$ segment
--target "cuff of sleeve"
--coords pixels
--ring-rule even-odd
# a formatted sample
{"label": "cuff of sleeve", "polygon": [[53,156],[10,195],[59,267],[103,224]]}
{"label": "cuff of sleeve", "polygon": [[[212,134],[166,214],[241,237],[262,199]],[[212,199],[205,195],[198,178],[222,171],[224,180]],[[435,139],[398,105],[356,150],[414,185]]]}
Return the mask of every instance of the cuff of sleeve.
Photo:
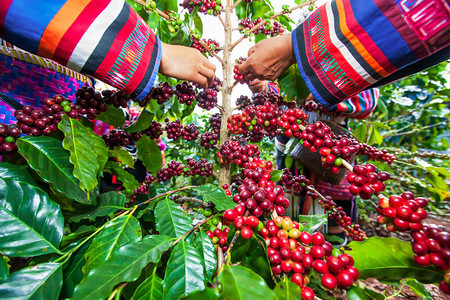
{"label": "cuff of sleeve", "polygon": [[139,87],[135,92],[131,95],[139,100],[143,100],[150,91],[154,85],[157,76],[161,61],[162,51],[161,42],[159,38],[155,35],[156,41],[152,54],[151,60],[147,70],[146,74],[141,83]]}

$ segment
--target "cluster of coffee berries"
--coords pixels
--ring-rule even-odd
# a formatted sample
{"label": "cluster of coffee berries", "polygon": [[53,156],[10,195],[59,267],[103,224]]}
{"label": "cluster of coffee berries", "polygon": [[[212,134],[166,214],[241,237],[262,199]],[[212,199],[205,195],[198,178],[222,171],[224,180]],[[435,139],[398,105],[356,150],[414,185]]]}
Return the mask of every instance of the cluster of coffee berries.
{"label": "cluster of coffee berries", "polygon": [[289,109],[285,111],[278,121],[278,126],[283,129],[284,133],[287,137],[294,137],[298,139],[302,136],[302,131],[300,127],[304,127],[306,124],[305,120],[307,119],[308,115],[299,108],[295,108],[293,109]]}
{"label": "cluster of coffee berries", "polygon": [[240,83],[243,84],[248,82],[244,79],[244,75],[241,74],[239,70],[239,65],[243,64],[247,59],[242,57],[238,58],[240,59],[236,59],[236,64],[233,70],[234,74],[234,79]]}
{"label": "cluster of coffee berries", "polygon": [[213,165],[212,163],[208,163],[206,159],[201,160],[197,161],[194,159],[190,158],[188,159],[187,160],[187,165],[188,169],[185,170],[184,173],[185,176],[191,176],[195,175],[206,176],[211,176],[213,173]]}
{"label": "cluster of coffee berries", "polygon": [[111,149],[115,148],[115,147],[132,145],[133,143],[139,139],[142,135],[141,133],[129,133],[121,129],[113,129],[107,134],[103,134],[102,137],[104,140],[106,145]]}
{"label": "cluster of coffee berries", "polygon": [[0,124],[0,156],[7,154],[11,154],[13,153],[17,150],[16,139],[20,136],[22,132],[18,125],[16,124],[11,124],[7,125],[3,124]]}
{"label": "cluster of coffee berries", "polygon": [[216,134],[218,134],[220,133],[221,121],[221,114],[219,113],[218,113],[211,115],[211,116],[209,120],[212,131]]}
{"label": "cluster of coffee berries", "polygon": [[134,190],[134,194],[130,197],[130,204],[135,202],[134,201],[136,200],[137,194],[148,194],[149,192],[148,187],[149,189],[150,184],[151,184],[156,181],[156,178],[151,174],[150,174],[146,176],[142,185]]}
{"label": "cluster of coffee berries", "polygon": [[192,122],[191,124],[185,125],[183,129],[181,131],[181,135],[183,139],[188,141],[192,141],[197,139],[200,133],[197,126],[195,126]]}
{"label": "cluster of coffee berries", "polygon": [[196,97],[196,93],[194,89],[193,85],[192,85],[185,81],[180,84],[175,85],[175,95],[176,93],[178,99],[181,104],[185,104],[189,106],[192,105],[192,104]]}
{"label": "cluster of coffee berries", "polygon": [[349,191],[354,195],[359,195],[361,198],[366,200],[371,198],[373,194],[379,194],[385,190],[385,185],[383,182],[390,179],[389,173],[385,172],[381,172],[377,173],[377,170],[374,165],[370,164],[366,164],[364,165],[357,165],[353,167],[353,172],[349,172],[347,175],[347,179],[350,184]]}
{"label": "cluster of coffee berries", "polygon": [[185,167],[181,162],[173,161],[171,161],[168,165],[157,172],[157,180],[160,182],[164,182],[172,178],[173,177],[182,175],[183,172]]}
{"label": "cluster of coffee berries", "polygon": [[405,192],[400,195],[392,195],[388,198],[382,197],[379,201],[377,211],[379,214],[377,221],[382,224],[386,224],[386,228],[390,231],[405,231],[409,229],[416,231],[420,231],[423,227],[422,220],[426,218],[428,214],[424,208],[427,206],[428,202],[426,199],[420,197],[416,198],[412,192]]}
{"label": "cluster of coffee berries", "polygon": [[[85,86],[76,91],[76,107],[78,111],[81,115],[86,115],[87,119],[94,120],[99,113],[104,112],[108,109],[105,101],[100,93],[96,91],[91,87],[87,87]],[[52,108],[53,111],[53,105]]]}
{"label": "cluster of coffee berries", "polygon": [[273,91],[271,91],[267,93],[257,93],[252,96],[252,100],[251,104],[256,105],[262,105],[268,101],[273,104],[275,104],[279,106],[285,106],[292,109],[295,108],[296,104],[295,101],[293,101],[287,102],[282,96],[278,94]]}
{"label": "cluster of coffee berries", "polygon": [[283,173],[278,183],[284,187],[287,191],[289,191],[297,193],[302,191],[310,184],[310,180],[308,179],[303,175],[295,176],[291,173],[289,169],[285,168]]}
{"label": "cluster of coffee berries", "polygon": [[187,9],[191,13],[195,7],[199,6],[200,7],[199,11],[205,14],[214,15],[220,15],[221,9],[222,9],[221,2],[223,0],[185,0],[179,5],[181,6],[185,9]]}
{"label": "cluster of coffee berries", "polygon": [[[45,111],[40,109],[36,109],[29,105],[24,106],[21,110],[17,110],[13,113],[17,120],[17,128],[13,129],[12,136],[23,134],[31,134],[35,136],[39,136],[43,134],[47,135],[56,130],[57,129],[57,125],[61,119],[62,115],[67,113],[62,109],[61,103],[68,101],[63,101],[59,103],[55,103],[55,98],[49,98],[45,100],[45,103],[54,103],[49,106],[45,107]],[[57,96],[58,100],[63,100],[62,96]],[[48,116],[44,111],[49,112]],[[17,130],[20,130],[20,133],[17,133]],[[73,107],[74,105],[72,102],[71,104]]]}
{"label": "cluster of coffee berries", "polygon": [[198,106],[206,110],[210,110],[214,108],[216,105],[218,101],[217,95],[217,91],[216,90],[212,88],[205,89],[207,90],[202,91],[197,94],[197,98]]}
{"label": "cluster of coffee berries", "polygon": [[155,140],[160,138],[160,137],[163,133],[162,124],[153,120],[152,121],[148,128],[140,132],[150,137],[151,139]]}
{"label": "cluster of coffee berries", "polygon": [[115,107],[119,107],[126,108],[128,101],[132,98],[127,93],[121,90],[116,91],[108,90],[103,90],[101,93],[103,97],[104,102],[108,105],[114,105]]}
{"label": "cluster of coffee berries", "polygon": [[216,76],[215,75],[213,82],[213,83],[210,88],[214,89],[215,91],[220,92],[222,88],[222,84],[223,84],[221,80]]}
{"label": "cluster of coffee berries", "polygon": [[[343,228],[347,236],[351,238],[356,241],[362,241],[367,239],[367,235],[361,228],[359,224],[351,224],[351,217],[346,214],[342,207],[338,207],[334,201],[332,200],[330,196],[323,196],[319,200],[319,202],[322,206],[324,210],[328,212],[328,217],[334,220],[337,224]],[[317,198],[318,195],[313,195],[316,193],[312,193],[313,198]]]}
{"label": "cluster of coffee berries", "polygon": [[390,153],[386,150],[381,150],[373,146],[365,144],[366,143],[359,143],[360,150],[359,153],[360,155],[364,155],[370,160],[375,160],[383,162],[390,164],[396,159],[395,155]]}
{"label": "cluster of coffee berries", "polygon": [[253,229],[257,232],[263,229],[263,224],[257,217],[252,215],[248,216],[243,215],[244,211],[241,206],[238,210],[234,209],[229,209],[224,212],[223,218],[225,223],[230,223],[232,222],[235,228],[240,231],[240,235],[245,239],[250,239],[253,235]]}
{"label": "cluster of coffee berries", "polygon": [[193,40],[191,47],[195,48],[201,52],[201,53],[205,53],[209,54],[208,49],[210,50],[211,51],[215,53],[217,53],[220,51],[216,48],[220,47],[220,44],[216,41],[212,39],[207,39],[209,40],[203,39],[202,41],[208,48],[207,50],[199,41],[199,40],[192,36],[191,37],[192,41]]}
{"label": "cluster of coffee berries", "polygon": [[151,11],[155,10],[156,6],[156,2],[152,0],[148,1],[147,0],[145,5],[146,6],[144,6],[146,10]]}
{"label": "cluster of coffee berries", "polygon": [[337,113],[332,111],[331,111],[321,104],[314,101],[315,100],[309,99],[310,100],[306,100],[300,107],[306,111],[311,112],[316,111],[314,112],[319,112],[323,114],[332,115],[337,115]]}
{"label": "cluster of coffee berries", "polygon": [[165,119],[166,125],[165,129],[167,133],[167,137],[175,141],[179,139],[180,138],[182,134],[182,130],[183,126],[182,127],[181,122],[178,118],[176,121],[171,122],[170,123],[168,118]]}
{"label": "cluster of coffee berries", "polygon": [[[278,21],[268,18],[264,25],[259,25],[259,27],[252,32],[256,35],[260,33],[272,37],[283,34],[285,30],[281,24]],[[262,18],[258,18],[252,21],[250,18],[242,19],[239,23],[241,33],[247,37],[250,35],[250,31],[257,25],[262,22]]]}
{"label": "cluster of coffee berries", "polygon": [[238,166],[243,167],[245,163],[249,162],[251,158],[255,156],[259,156],[261,153],[258,147],[258,145],[254,144],[249,144],[242,146],[236,141],[227,140],[220,148],[218,155],[220,164],[221,163],[229,164],[235,162]]}
{"label": "cluster of coffee berries", "polygon": [[161,105],[165,103],[167,101],[173,96],[174,92],[173,88],[166,82],[163,82],[158,85],[158,87],[153,87],[150,92],[149,95],[151,99],[156,99],[157,103]]}
{"label": "cluster of coffee berries", "polygon": [[243,109],[248,106],[252,104],[252,101],[248,96],[242,95],[237,98],[235,102],[237,106],[241,109]]}
{"label": "cluster of coffee berries", "polygon": [[223,226],[222,229],[218,228],[216,228],[212,231],[207,231],[206,233],[210,239],[211,239],[214,246],[217,247],[217,246],[221,247],[221,248],[223,252],[227,251],[228,247],[227,240],[227,236],[229,232],[229,227],[227,226]]}
{"label": "cluster of coffee berries", "polygon": [[183,23],[181,19],[180,20],[180,15],[174,11],[170,10],[170,11],[165,10],[167,11],[165,12],[168,16],[169,18],[168,20],[164,19],[164,20],[167,24],[170,32],[173,33],[175,33],[180,27]]}
{"label": "cluster of coffee berries", "polygon": [[215,133],[211,132],[207,132],[201,135],[200,136],[200,145],[207,150],[208,150],[215,147],[218,143],[219,136]]}

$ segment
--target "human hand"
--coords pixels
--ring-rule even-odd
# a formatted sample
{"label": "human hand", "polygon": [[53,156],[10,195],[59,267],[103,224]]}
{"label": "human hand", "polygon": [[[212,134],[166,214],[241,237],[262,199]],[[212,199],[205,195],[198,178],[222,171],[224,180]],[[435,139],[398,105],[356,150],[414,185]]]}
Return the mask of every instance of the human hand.
{"label": "human hand", "polygon": [[272,81],[276,79],[290,66],[296,62],[296,60],[292,44],[292,39],[290,34],[263,40],[259,42],[249,50],[247,59],[243,64],[239,66],[239,70],[246,80],[252,81],[253,79],[268,80]]}
{"label": "human hand", "polygon": [[162,54],[159,72],[164,75],[176,78],[181,80],[185,80],[197,83],[204,89],[210,87],[213,83],[216,68],[215,65],[210,62],[196,49],[183,46],[161,43],[162,47]]}
{"label": "human hand", "polygon": [[268,86],[267,81],[263,80],[255,79],[248,83],[248,85],[252,93],[267,93],[268,89]]}

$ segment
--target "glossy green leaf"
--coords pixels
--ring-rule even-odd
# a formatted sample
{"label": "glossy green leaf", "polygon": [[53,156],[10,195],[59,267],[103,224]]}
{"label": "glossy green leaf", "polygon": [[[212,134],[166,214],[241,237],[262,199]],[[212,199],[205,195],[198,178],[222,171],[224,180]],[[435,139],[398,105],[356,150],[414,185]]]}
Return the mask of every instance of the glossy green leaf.
{"label": "glossy green leaf", "polygon": [[125,116],[123,112],[120,108],[118,108],[113,105],[108,105],[108,110],[97,115],[96,119],[113,126],[117,128],[118,127],[122,127],[125,122]]}
{"label": "glossy green leaf", "polygon": [[144,135],[136,142],[137,154],[138,158],[142,161],[148,172],[151,172],[155,177],[157,173],[162,167],[162,158],[161,151],[156,142],[146,135]]}
{"label": "glossy green leaf", "polygon": [[90,131],[92,141],[94,146],[94,150],[97,156],[97,162],[99,166],[99,172],[103,172],[106,163],[108,159],[108,154],[109,150],[104,141],[103,138],[98,135],[97,135],[92,131]]}
{"label": "glossy green leaf", "polygon": [[161,255],[171,247],[174,239],[161,235],[152,235],[143,238],[140,241],[128,244],[118,249],[110,259],[88,274],[86,277],[76,288],[72,299],[76,300],[93,299],[103,299],[107,297],[118,283],[125,282],[132,282],[138,278],[143,268],[150,263],[156,263],[161,259]]}
{"label": "glossy green leaf", "polygon": [[369,296],[366,293],[363,288],[355,285],[348,290],[347,291],[346,295],[347,295],[348,300],[370,300]]}
{"label": "glossy green leaf", "polygon": [[156,275],[156,269],[155,267],[153,274],[141,283],[136,290],[133,295],[131,299],[134,300],[158,300],[163,299],[163,280]]}
{"label": "glossy green leaf", "polygon": [[324,225],[327,223],[327,217],[324,213],[320,215],[300,215],[299,218],[299,223],[303,225],[303,230],[309,232],[309,233],[313,233],[318,230]]}
{"label": "glossy green leaf", "polygon": [[216,269],[217,263],[217,259],[215,249],[213,244],[211,240],[204,231],[200,230],[194,240],[193,244],[202,259],[202,263],[204,267],[204,272],[205,276],[208,280],[211,279]]}
{"label": "glossy green leaf", "polygon": [[275,293],[278,298],[278,300],[294,300],[300,299],[301,291],[300,287],[298,285],[294,283],[289,280],[286,281],[278,282],[274,290]]}
{"label": "glossy green leaf", "polygon": [[407,278],[414,278],[424,283],[432,283],[439,282],[442,276],[442,272],[433,267],[424,268],[417,265],[413,260],[414,254],[412,251],[410,243],[393,238],[388,238],[372,237],[363,242],[356,242],[354,241],[347,245],[345,252],[350,254],[355,261],[354,266],[359,270],[360,274],[359,278],[363,280],[369,278],[375,278],[383,282],[397,282],[402,279]]}
{"label": "glossy green leaf", "polygon": [[84,219],[95,220],[95,218],[100,217],[106,216],[120,209],[124,209],[124,205],[127,197],[123,194],[114,191],[110,191],[99,195],[97,199],[97,207],[93,210],[82,214],[78,214],[68,219],[73,222],[78,222]]}
{"label": "glossy green leaf", "polygon": [[0,180],[0,252],[8,256],[23,257],[34,256],[57,252],[59,252],[58,247],[62,238],[64,223],[62,214],[58,205],[51,201],[46,193],[36,187],[20,181],[16,181],[12,179]]}
{"label": "glossy green leaf", "polygon": [[264,239],[257,235],[254,235],[251,241],[246,240],[250,245],[250,246],[242,261],[241,265],[248,268],[252,270],[263,278],[269,286],[271,288],[273,288],[275,284],[273,280],[273,276],[270,263],[267,256],[267,247],[265,243]]}
{"label": "glossy green leaf", "polygon": [[310,92],[305,83],[299,72],[297,64],[295,64],[290,67],[278,78],[278,82],[282,91],[286,96],[286,101],[291,101],[295,99],[299,100],[303,100],[308,96]]}
{"label": "glossy green leaf", "polygon": [[133,133],[141,131],[146,129],[150,126],[154,116],[154,114],[145,109],[143,109],[138,118],[134,123],[129,126],[124,128],[125,132]]}
{"label": "glossy green leaf", "polygon": [[413,278],[409,278],[405,280],[406,285],[417,295],[423,300],[433,300],[433,298],[430,292],[426,289],[424,285],[415,279]]}
{"label": "glossy green leaf", "polygon": [[43,299],[41,300],[58,299],[62,285],[62,277],[61,264],[53,263],[44,263],[20,270],[5,278],[0,283],[0,297],[3,299]]}
{"label": "glossy green leaf", "polygon": [[97,177],[97,173],[99,170],[99,165],[97,159],[97,155],[94,149],[94,142],[93,144],[91,133],[88,128],[83,125],[78,121],[72,118],[69,118],[68,115],[63,115],[62,121],[58,124],[58,128],[64,133],[65,137],[63,141],[63,147],[70,152],[69,160],[74,166],[73,175],[80,180],[79,184],[80,188],[91,192],[98,184]]}
{"label": "glossy green leaf", "polygon": [[64,236],[63,237],[60,245],[62,249],[63,248],[67,247],[76,242],[82,238],[90,234],[98,228],[93,225],[81,225],[77,230]]}
{"label": "glossy green leaf", "polygon": [[[83,245],[71,256],[69,261],[63,265],[63,285],[61,295],[64,298],[68,298],[72,297],[76,285],[77,285],[81,282],[84,276],[82,269],[86,262],[84,257],[92,242],[92,240],[90,240]],[[79,245],[82,241],[80,240],[75,243],[64,249],[64,252],[68,251]]]}
{"label": "glossy green leaf", "polygon": [[251,13],[252,19],[256,19],[259,17],[260,17],[264,19],[264,15],[265,13],[270,11],[271,9],[269,5],[262,1],[254,1],[250,3],[249,8]]}
{"label": "glossy green leaf", "polygon": [[167,264],[166,273],[164,280],[164,299],[178,299],[182,296],[186,296],[192,292],[205,289],[205,280],[203,272],[203,265],[201,257],[193,246],[183,240],[181,240],[174,248]]}
{"label": "glossy green leaf", "polygon": [[189,46],[191,42],[188,32],[187,34],[183,29],[179,29],[175,36],[172,37],[170,41],[170,44],[178,45]]}
{"label": "glossy green leaf", "polygon": [[207,287],[202,291],[196,291],[192,293],[191,293],[186,297],[180,299],[191,300],[215,300],[219,298],[219,295],[217,289],[214,289]]}
{"label": "glossy green leaf", "polygon": [[153,30],[156,30],[159,26],[160,19],[159,15],[155,12],[151,12],[149,15],[148,24]]}
{"label": "glossy green leaf", "polygon": [[219,276],[219,280],[223,286],[223,290],[220,295],[219,299],[247,300],[248,299],[277,299],[275,293],[267,285],[263,278],[251,270],[242,266],[226,266]]}
{"label": "glossy green leaf", "polygon": [[121,216],[114,220],[108,222],[102,232],[94,238],[90,247],[85,256],[86,262],[83,268],[83,273],[86,275],[93,269],[101,265],[111,257],[117,249],[127,244],[135,242],[141,239],[142,234],[139,222],[136,218],[131,215],[124,215],[126,216]]}
{"label": "glossy green leaf", "polygon": [[[244,19],[248,17],[249,7],[248,3],[245,1],[241,1],[235,8],[235,12],[238,19]],[[236,2],[236,0],[233,1]]]}
{"label": "glossy green leaf", "polygon": [[367,127],[365,123],[360,123],[356,129],[352,132],[355,138],[357,138],[359,142],[365,143],[367,139]]}
{"label": "glossy green leaf", "polygon": [[176,238],[188,232],[192,228],[191,225],[192,221],[189,215],[184,212],[178,204],[166,197],[158,203],[155,209],[156,227],[160,234]]}
{"label": "glossy green leaf", "polygon": [[291,156],[287,155],[286,154],[285,163],[285,167],[289,169],[293,166],[294,160]]}
{"label": "glossy green leaf", "polygon": [[16,180],[25,182],[32,185],[38,186],[37,182],[36,182],[27,166],[20,165],[16,165],[5,162],[0,162],[0,178],[5,179],[10,178]]}
{"label": "glossy green leaf", "polygon": [[129,173],[125,170],[122,167],[119,163],[111,161],[108,161],[105,166],[105,171],[112,174],[116,175],[118,180],[122,183],[127,193],[133,193],[135,189],[139,187],[141,185],[140,184],[133,175]]}
{"label": "glossy green leaf", "polygon": [[223,190],[213,184],[205,184],[205,185],[192,188],[202,196],[205,202],[211,202],[215,204],[215,208],[219,211],[227,210],[228,209],[232,209],[235,207],[235,203],[233,201],[231,196],[227,196]]}
{"label": "glossy green leaf", "polygon": [[371,145],[378,144],[376,145],[381,145],[383,142],[383,138],[376,127],[375,126],[371,126],[371,127],[369,130],[368,144]]}
{"label": "glossy green leaf", "polygon": [[282,170],[274,170],[270,172],[271,177],[270,180],[274,182],[278,182],[281,178],[284,173],[284,171]]}
{"label": "glossy green leaf", "polygon": [[79,180],[74,177],[73,172],[73,166],[69,160],[69,152],[62,147],[61,141],[57,140],[57,139],[45,136],[35,137],[30,135],[17,140],[17,144],[20,154],[25,157],[30,167],[39,173],[40,177],[45,181],[51,184],[54,189],[59,192],[64,194],[69,198],[82,203],[88,203],[87,193],[80,189],[79,184]]}
{"label": "glossy green leaf", "polygon": [[0,256],[0,281],[2,280],[9,275],[9,269],[8,264],[5,259],[1,254]]}
{"label": "glossy green leaf", "polygon": [[121,148],[117,148],[117,147],[112,150],[109,151],[109,157],[113,157],[117,159],[117,161],[123,164],[129,166],[127,167],[133,168],[134,166],[134,159],[132,155],[126,150]]}
{"label": "glossy green leaf", "polygon": [[193,18],[195,30],[196,29],[201,37],[203,34],[203,25],[202,20],[198,14],[195,14],[195,17]]}

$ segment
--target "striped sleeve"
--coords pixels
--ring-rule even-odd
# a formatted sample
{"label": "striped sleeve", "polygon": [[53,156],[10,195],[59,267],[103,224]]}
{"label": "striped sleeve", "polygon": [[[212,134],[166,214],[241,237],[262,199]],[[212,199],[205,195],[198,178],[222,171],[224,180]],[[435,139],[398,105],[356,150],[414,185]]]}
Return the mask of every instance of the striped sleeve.
{"label": "striped sleeve", "polygon": [[159,40],[148,26],[124,0],[47,0],[43,1],[27,0],[2,0],[0,4],[0,34],[4,39],[25,50],[54,60],[78,72],[88,74],[136,97],[141,100],[150,90],[158,72],[161,57],[161,45]]}
{"label": "striped sleeve", "polygon": [[333,0],[318,8],[299,26],[292,33],[293,46],[300,72],[311,92],[319,102],[329,108],[370,88],[384,84],[419,71],[447,59],[450,54],[450,7],[445,0]]}

